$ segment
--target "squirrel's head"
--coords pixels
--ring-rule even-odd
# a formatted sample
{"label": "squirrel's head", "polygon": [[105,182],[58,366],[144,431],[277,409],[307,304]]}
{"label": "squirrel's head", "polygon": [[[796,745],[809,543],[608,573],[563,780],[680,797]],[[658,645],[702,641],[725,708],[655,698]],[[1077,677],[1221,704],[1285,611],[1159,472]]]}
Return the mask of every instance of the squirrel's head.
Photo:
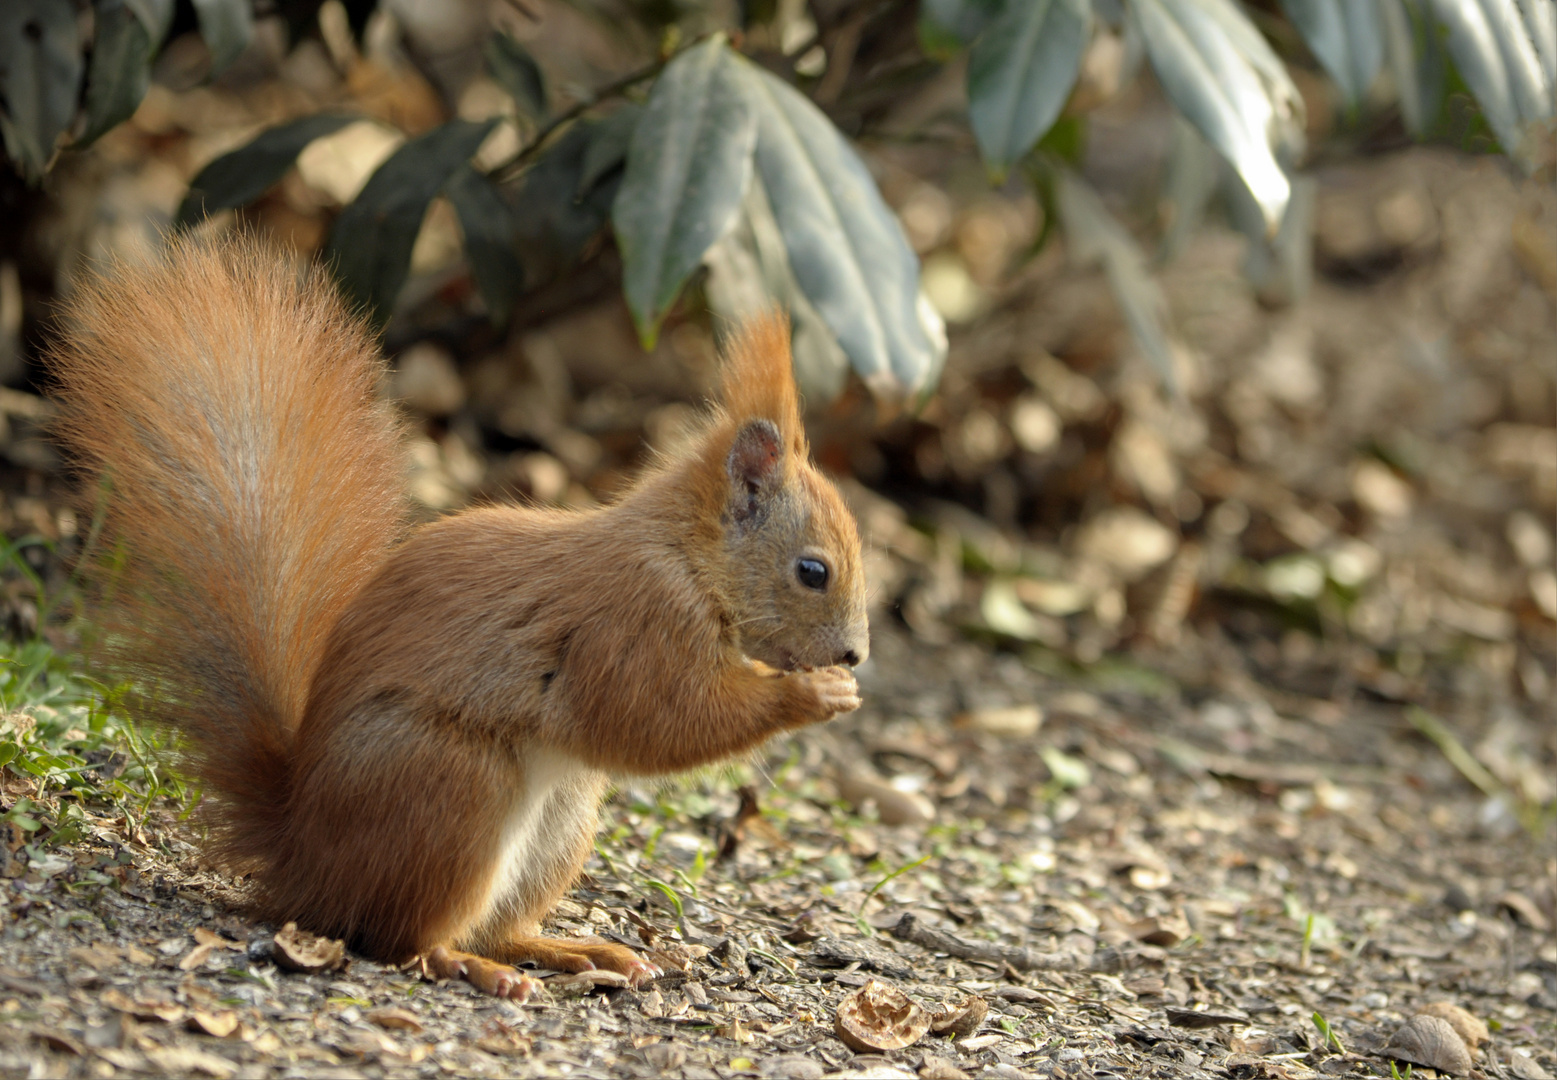
{"label": "squirrel's head", "polygon": [[783,670],[860,664],[869,653],[864,577],[857,525],[837,489],[812,465],[800,417],[791,366],[787,326],[779,318],[764,318],[745,327],[730,349],[723,376],[723,414],[713,446],[722,453],[724,590],[729,617],[745,654]]}

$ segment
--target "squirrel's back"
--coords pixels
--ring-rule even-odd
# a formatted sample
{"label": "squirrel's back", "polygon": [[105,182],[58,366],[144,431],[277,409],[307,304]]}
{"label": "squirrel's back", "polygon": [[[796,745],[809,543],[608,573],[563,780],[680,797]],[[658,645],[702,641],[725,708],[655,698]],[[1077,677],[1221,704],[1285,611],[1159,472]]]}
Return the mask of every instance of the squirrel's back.
{"label": "squirrel's back", "polygon": [[105,677],[131,683],[131,706],[185,734],[193,769],[214,799],[215,840],[234,864],[262,859],[278,838],[290,769],[290,748],[321,653],[339,613],[383,559],[404,527],[403,458],[396,415],[376,394],[384,365],[369,331],[341,303],[320,271],[298,269],[253,237],[214,241],[174,240],[160,258],[114,264],[80,284],[66,311],[67,331],[51,361],[61,407],[60,437],[89,482],[97,534],[86,555],[100,635],[91,652]]}

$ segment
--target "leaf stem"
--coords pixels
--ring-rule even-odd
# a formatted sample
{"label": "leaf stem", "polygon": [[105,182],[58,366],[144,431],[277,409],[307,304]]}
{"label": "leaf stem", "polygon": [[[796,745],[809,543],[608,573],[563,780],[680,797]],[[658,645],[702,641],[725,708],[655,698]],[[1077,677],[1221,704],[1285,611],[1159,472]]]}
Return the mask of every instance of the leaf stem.
{"label": "leaf stem", "polygon": [[603,102],[620,95],[635,85],[658,74],[673,60],[711,35],[712,31],[693,38],[669,54],[622,76],[603,86],[554,117],[542,126],[533,139],[506,161],[496,167],[487,175],[499,183],[513,179],[554,133]]}

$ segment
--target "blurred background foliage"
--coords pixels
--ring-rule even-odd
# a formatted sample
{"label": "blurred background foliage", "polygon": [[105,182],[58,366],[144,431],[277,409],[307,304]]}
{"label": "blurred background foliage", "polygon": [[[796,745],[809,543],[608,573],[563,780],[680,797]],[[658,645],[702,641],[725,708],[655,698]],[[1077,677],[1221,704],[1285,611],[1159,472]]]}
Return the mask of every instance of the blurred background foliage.
{"label": "blurred background foliage", "polygon": [[[60,502],[35,361],[74,273],[103,255],[154,248],[166,228],[256,227],[305,257],[322,257],[383,328],[396,393],[416,419],[414,492],[429,514],[497,495],[586,507],[616,491],[649,448],[673,448],[715,372],[716,338],[739,315],[776,302],[790,310],[817,457],[845,483],[866,529],[877,627],[922,646],[970,640],[1011,652],[1045,673],[1140,690],[1258,682],[1308,702],[1344,701],[1349,694],[1480,712],[1483,759],[1508,789],[1549,804],[1553,785],[1533,763],[1552,754],[1497,718],[1549,699],[1557,644],[1552,528],[1557,496],[1553,90],[1557,21],[1551,0],[748,0],[744,4],[656,0],[389,0],[382,3],[117,0],[76,4],[13,0],[0,15],[0,121],[10,166],[0,183],[0,369],[7,531],[31,536],[38,571],[79,526]],[[34,585],[18,577],[7,600],[17,627],[36,625]]]}

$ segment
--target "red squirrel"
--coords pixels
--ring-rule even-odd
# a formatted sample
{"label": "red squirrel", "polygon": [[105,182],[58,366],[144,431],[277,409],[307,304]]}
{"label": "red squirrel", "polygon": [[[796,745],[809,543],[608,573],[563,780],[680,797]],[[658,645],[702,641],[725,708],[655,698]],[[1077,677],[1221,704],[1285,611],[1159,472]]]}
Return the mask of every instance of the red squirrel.
{"label": "red squirrel", "polygon": [[774,316],[749,323],[729,347],[718,399],[687,446],[655,461],[619,500],[594,511],[487,505],[408,527],[402,422],[377,392],[386,368],[368,328],[345,308],[319,270],[298,270],[252,237],[214,241],[174,240],[161,260],[112,267],[81,283],[68,306],[69,331],[53,350],[62,442],[93,489],[101,532],[88,571],[97,584],[95,660],[106,676],[131,685],[131,714],[178,730],[187,768],[208,793],[209,855],[232,872],[251,875],[257,916],[341,938],[365,956],[396,964],[420,957],[429,976],[465,979],[485,993],[524,1000],[536,984],[512,965],[527,961],[557,970],[613,969],[640,983],[656,970],[619,943],[538,937],[539,922],[574,881],[592,849],[600,801],[611,776],[670,774],[748,750],[773,736],[859,707],[853,668],[869,651],[858,529],[837,490],[808,460],[784,323]]}

